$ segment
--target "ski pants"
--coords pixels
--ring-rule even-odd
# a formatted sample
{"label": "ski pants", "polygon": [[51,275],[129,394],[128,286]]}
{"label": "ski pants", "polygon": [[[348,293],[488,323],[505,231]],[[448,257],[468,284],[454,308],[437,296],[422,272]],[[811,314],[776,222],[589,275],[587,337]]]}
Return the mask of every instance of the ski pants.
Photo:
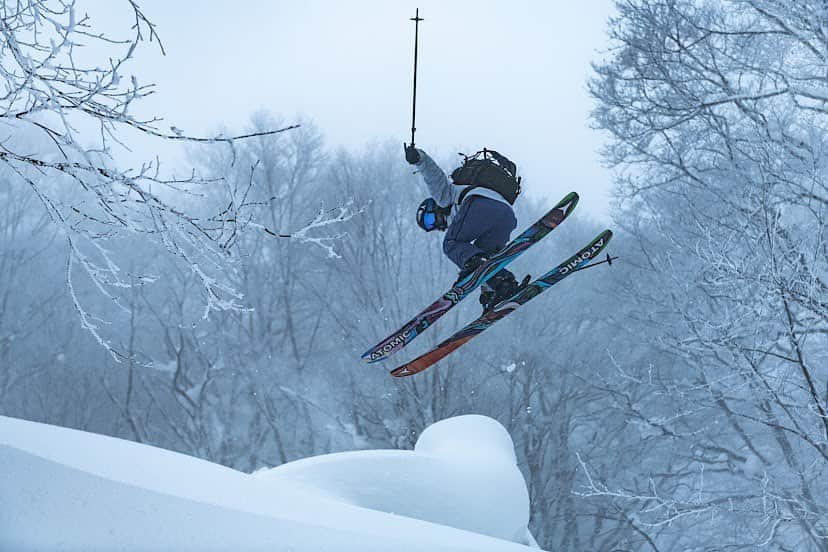
{"label": "ski pants", "polygon": [[505,246],[517,224],[516,218],[512,209],[508,204],[485,197],[471,195],[464,200],[456,214],[452,219],[447,229],[443,244],[443,252],[461,269],[468,259],[477,253],[492,253]]}

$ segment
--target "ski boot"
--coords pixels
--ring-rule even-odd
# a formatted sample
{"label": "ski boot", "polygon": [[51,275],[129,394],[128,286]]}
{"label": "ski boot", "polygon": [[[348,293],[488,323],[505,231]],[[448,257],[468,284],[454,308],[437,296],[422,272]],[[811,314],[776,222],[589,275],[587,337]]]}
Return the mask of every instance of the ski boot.
{"label": "ski boot", "polygon": [[529,274],[519,283],[518,283],[513,273],[506,269],[502,269],[481,286],[480,302],[483,308],[483,315],[492,310],[497,304],[517,293],[527,286],[531,278]]}
{"label": "ski boot", "polygon": [[465,263],[459,273],[454,285],[457,285],[458,282],[470,274],[480,266],[489,260],[489,257],[484,253],[478,253],[469,258]]}

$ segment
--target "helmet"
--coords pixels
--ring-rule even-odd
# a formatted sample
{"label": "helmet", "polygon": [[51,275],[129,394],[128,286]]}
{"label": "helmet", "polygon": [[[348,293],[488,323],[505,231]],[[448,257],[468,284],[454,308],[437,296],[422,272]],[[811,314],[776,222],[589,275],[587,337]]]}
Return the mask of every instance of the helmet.
{"label": "helmet", "polygon": [[448,217],[451,207],[444,208],[439,206],[433,198],[426,198],[419,206],[417,212],[417,224],[423,229],[428,232],[435,230],[443,231],[447,229],[448,223]]}

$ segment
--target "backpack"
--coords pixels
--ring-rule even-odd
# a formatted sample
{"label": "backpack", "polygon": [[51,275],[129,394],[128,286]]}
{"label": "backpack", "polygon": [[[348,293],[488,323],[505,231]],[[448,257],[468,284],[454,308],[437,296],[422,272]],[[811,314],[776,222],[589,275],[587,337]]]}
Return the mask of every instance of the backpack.
{"label": "backpack", "polygon": [[485,148],[470,156],[464,156],[464,163],[452,172],[451,177],[455,185],[468,186],[461,193],[457,201],[458,206],[473,188],[486,188],[498,192],[511,206],[521,192],[521,177],[517,176],[517,169],[515,164],[506,157],[496,151]]}

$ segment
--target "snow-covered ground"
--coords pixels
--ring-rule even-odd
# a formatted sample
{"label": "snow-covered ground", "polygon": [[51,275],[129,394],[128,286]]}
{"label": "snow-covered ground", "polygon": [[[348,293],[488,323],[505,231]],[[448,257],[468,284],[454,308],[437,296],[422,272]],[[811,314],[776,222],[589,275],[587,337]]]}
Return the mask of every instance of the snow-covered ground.
{"label": "snow-covered ground", "polygon": [[437,423],[423,431],[414,451],[363,451],[320,456],[290,463],[251,475],[174,452],[109,437],[0,416],[0,550],[220,550],[345,551],[353,550],[508,551],[526,550],[532,539],[527,530],[529,503],[525,483],[515,463],[513,442],[504,428],[494,420],[480,416],[462,416]]}

